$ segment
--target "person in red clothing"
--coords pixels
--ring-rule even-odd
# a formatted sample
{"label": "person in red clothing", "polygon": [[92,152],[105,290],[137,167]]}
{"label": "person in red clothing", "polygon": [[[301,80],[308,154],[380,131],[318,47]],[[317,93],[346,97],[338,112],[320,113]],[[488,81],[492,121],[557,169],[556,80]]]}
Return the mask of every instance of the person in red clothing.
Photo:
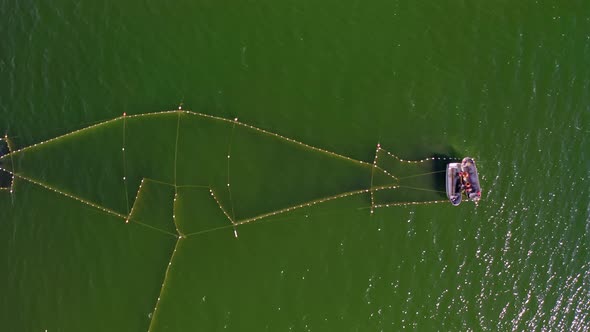
{"label": "person in red clothing", "polygon": [[466,193],[470,193],[472,191],[471,184],[468,182],[466,182],[465,185],[465,189]]}

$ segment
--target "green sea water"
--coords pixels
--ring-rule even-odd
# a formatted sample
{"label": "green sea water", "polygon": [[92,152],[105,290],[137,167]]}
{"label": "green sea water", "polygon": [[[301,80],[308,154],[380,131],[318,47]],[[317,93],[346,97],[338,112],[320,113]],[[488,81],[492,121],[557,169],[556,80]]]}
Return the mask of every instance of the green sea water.
{"label": "green sea water", "polygon": [[[26,150],[0,165],[125,216],[133,206],[137,221],[126,223],[118,216],[17,177],[13,193],[0,190],[0,330],[11,331],[458,331],[555,330],[584,331],[590,329],[590,69],[590,4],[582,1],[475,2],[345,1],[226,2],[212,1],[126,1],[82,2],[0,1],[0,130],[18,150],[126,114],[130,120],[119,120]],[[480,205],[431,204],[381,208],[370,214],[368,194],[345,197],[235,227],[240,237],[203,187],[178,188],[148,180],[137,205],[133,205],[142,177],[168,183],[223,186],[229,177],[227,154],[231,152],[231,181],[234,195],[220,191],[218,200],[239,220],[320,197],[361,188],[370,181],[365,168],[230,123],[235,120],[315,147],[372,164],[377,143],[404,159],[418,159],[451,152],[476,158],[484,193]],[[148,122],[130,116],[179,108],[231,120],[226,125],[200,124],[176,112]],[[176,233],[199,233],[179,240]]]}

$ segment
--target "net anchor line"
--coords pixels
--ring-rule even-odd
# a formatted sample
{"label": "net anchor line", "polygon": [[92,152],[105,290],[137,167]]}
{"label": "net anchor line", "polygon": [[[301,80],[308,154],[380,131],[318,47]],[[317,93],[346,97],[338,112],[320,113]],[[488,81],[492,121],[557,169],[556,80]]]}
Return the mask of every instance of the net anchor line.
{"label": "net anchor line", "polygon": [[181,242],[183,238],[178,236],[172,253],[166,269],[161,287],[155,304],[154,309],[151,315],[150,322],[148,329],[148,332],[151,332],[154,326],[157,316],[161,300],[164,295],[164,293],[172,265],[176,254],[179,248]]}
{"label": "net anchor line", "polygon": [[53,187],[44,183],[33,179],[21,174],[10,172],[15,177],[26,181],[41,187],[45,189],[59,194],[89,206],[116,217],[126,220],[127,216],[108,208],[102,206],[98,204],[93,202],[71,194]]}
{"label": "net anchor line", "polygon": [[166,185],[172,187],[180,187],[175,185],[175,184],[163,181],[149,178],[144,178],[144,180],[152,182],[159,184]]}
{"label": "net anchor line", "polygon": [[244,219],[236,222],[236,225],[241,225],[253,222],[261,219],[296,210],[307,207],[310,207],[322,203],[340,198],[366,193],[370,193],[372,188],[367,188],[343,193],[314,200],[306,202],[301,204],[295,205],[285,208],[266,213],[253,217]]}
{"label": "net anchor line", "polygon": [[[172,218],[175,229],[180,239],[186,236],[181,232],[176,219],[176,213],[178,193],[177,178],[177,166],[178,148],[179,134],[180,126],[181,112],[177,112],[177,120],[174,155],[174,161],[173,168],[174,172],[173,176],[174,182],[174,194],[172,210]],[[179,110],[183,109],[179,105]]]}
{"label": "net anchor line", "polygon": [[128,191],[127,170],[126,153],[125,149],[126,145],[126,127],[127,123],[126,118],[126,113],[124,112],[122,118],[123,116],[123,144],[122,148],[123,170],[124,192],[125,195],[127,212],[129,216],[130,213],[129,202]]}
{"label": "net anchor line", "polygon": [[215,194],[214,190],[210,187],[210,193],[213,198],[221,210],[230,222],[234,230],[234,238],[238,238],[237,228],[235,227],[239,225],[239,224],[235,222],[235,221],[229,214],[225,208],[224,208]]}
{"label": "net anchor line", "polygon": [[173,201],[173,205],[172,220],[179,238],[183,238],[186,236],[180,231],[176,217],[176,210],[178,194],[176,190],[175,193]]}
{"label": "net anchor line", "polygon": [[[230,165],[231,151],[234,134],[236,122],[238,121],[238,118],[235,118],[233,123],[231,132],[228,144],[227,161],[227,189],[229,197],[231,211],[232,219],[230,220],[235,220],[235,213],[230,184]],[[237,232],[234,228],[234,234],[237,239]]]}
{"label": "net anchor line", "polygon": [[135,211],[135,207],[138,200],[143,187],[144,183],[146,180],[146,178],[143,178],[141,181],[136,194],[133,204],[131,207],[131,209],[125,221],[127,224],[133,217],[133,212]]}
{"label": "net anchor line", "polygon": [[[197,188],[210,189],[210,186],[206,185],[178,185],[174,187],[181,189],[179,188]],[[173,186],[175,185],[171,184],[161,182],[159,183],[166,184]]]}
{"label": "net anchor line", "polygon": [[[144,223],[138,219],[136,218],[135,218],[130,221],[132,222],[143,227],[145,227],[154,231],[156,231],[164,234],[169,235],[175,238],[181,238],[179,235],[180,234],[175,234],[154,226]],[[183,238],[187,237],[183,235],[182,237]]]}
{"label": "net anchor line", "polygon": [[415,190],[422,191],[434,192],[438,193],[442,193],[446,194],[446,191],[436,190],[423,188],[415,187],[410,186],[400,185],[399,188],[403,188]]}
{"label": "net anchor line", "polygon": [[134,216],[134,211],[136,211],[136,205],[141,195],[144,191],[144,183],[151,182],[168,186],[175,187],[171,184],[148,178],[142,178],[135,197],[131,210],[126,219],[125,223],[133,222],[140,225],[165,234],[173,236],[177,238],[185,238],[186,236],[181,232],[180,232],[176,222],[176,215],[175,211],[176,207],[176,199],[177,193],[175,193],[173,204],[173,221],[177,234],[172,233],[160,228],[147,224],[143,223],[141,220]]}
{"label": "net anchor line", "polygon": [[411,178],[427,175],[435,174],[440,173],[446,172],[446,170],[438,170],[440,171],[435,171],[423,173],[413,175],[402,177],[399,178],[399,180]]}
{"label": "net anchor line", "polygon": [[181,114],[179,111],[177,118],[176,134],[175,141],[174,161],[174,168],[173,166],[174,172],[174,177],[173,175],[174,180],[174,184],[175,190],[177,187],[177,166],[178,146],[179,136],[180,122],[180,118]]}

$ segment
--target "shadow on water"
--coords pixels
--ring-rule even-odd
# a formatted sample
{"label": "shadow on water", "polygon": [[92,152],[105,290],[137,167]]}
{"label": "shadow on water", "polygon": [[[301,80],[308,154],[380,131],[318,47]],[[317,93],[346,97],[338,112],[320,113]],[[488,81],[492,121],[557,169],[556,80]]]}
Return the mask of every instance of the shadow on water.
{"label": "shadow on water", "polygon": [[[432,154],[434,161],[432,165],[432,181],[437,189],[442,192],[446,192],[446,167],[448,163],[455,162],[460,162],[464,156],[461,155],[458,151],[451,147],[449,147],[446,152],[440,153],[436,153]],[[446,194],[441,193],[440,196],[446,198]]]}
{"label": "shadow on water", "polygon": [[[12,184],[12,175],[9,173],[3,170],[4,167],[3,162],[7,162],[4,160],[0,160],[0,188],[10,188]],[[0,140],[0,158],[10,152],[7,142]]]}
{"label": "shadow on water", "polygon": [[374,199],[377,204],[397,204],[409,202],[414,203],[438,201],[447,199],[446,190],[446,168],[448,163],[456,162],[460,162],[463,157],[460,153],[450,147],[444,147],[431,150],[429,153],[424,154],[425,159],[410,161],[409,162],[385,155],[381,156],[378,161],[378,166],[397,177],[398,181],[398,187],[392,190],[388,190],[378,191],[374,193]]}

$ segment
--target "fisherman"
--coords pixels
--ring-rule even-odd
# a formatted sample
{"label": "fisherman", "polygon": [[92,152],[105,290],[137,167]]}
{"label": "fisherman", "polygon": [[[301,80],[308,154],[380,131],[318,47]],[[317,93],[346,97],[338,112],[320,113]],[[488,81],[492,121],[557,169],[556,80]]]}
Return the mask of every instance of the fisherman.
{"label": "fisherman", "polygon": [[465,185],[465,191],[466,193],[470,193],[472,191],[471,184],[472,183],[466,182]]}

